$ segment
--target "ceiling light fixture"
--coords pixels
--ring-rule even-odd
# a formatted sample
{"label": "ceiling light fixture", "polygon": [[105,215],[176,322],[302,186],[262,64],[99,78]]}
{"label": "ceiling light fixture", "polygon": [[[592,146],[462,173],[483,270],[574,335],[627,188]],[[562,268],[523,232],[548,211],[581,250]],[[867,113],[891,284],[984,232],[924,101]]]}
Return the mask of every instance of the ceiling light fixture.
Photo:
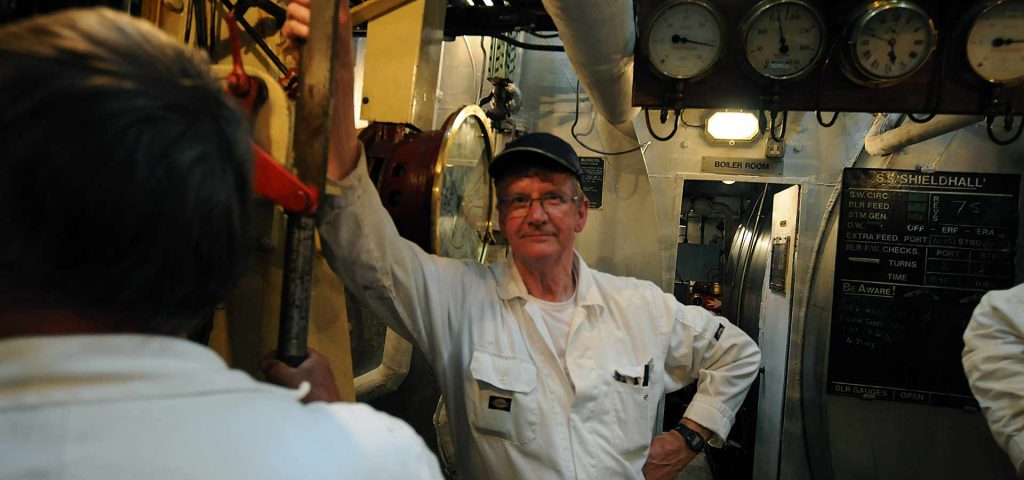
{"label": "ceiling light fixture", "polygon": [[737,142],[750,142],[760,134],[759,123],[754,113],[738,111],[720,111],[712,114],[705,123],[706,133],[715,140],[728,142],[731,146]]}

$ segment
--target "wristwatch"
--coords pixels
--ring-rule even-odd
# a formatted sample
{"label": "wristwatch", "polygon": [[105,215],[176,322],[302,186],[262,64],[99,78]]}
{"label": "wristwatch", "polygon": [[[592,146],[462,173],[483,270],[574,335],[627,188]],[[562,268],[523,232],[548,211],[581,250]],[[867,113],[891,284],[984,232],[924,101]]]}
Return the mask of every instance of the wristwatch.
{"label": "wristwatch", "polygon": [[700,453],[705,447],[706,443],[703,437],[697,432],[691,429],[684,424],[681,423],[674,425],[673,430],[680,434],[685,441],[689,449],[696,453]]}

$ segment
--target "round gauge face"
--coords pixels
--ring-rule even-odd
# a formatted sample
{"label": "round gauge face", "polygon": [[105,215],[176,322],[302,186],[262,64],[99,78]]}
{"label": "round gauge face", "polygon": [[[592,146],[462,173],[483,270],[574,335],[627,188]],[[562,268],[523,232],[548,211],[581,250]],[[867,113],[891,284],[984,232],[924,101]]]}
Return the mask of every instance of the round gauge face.
{"label": "round gauge face", "polygon": [[478,260],[485,244],[491,206],[491,196],[487,165],[489,150],[488,140],[483,125],[471,116],[457,127],[443,169],[439,195],[439,212],[436,225],[437,253],[446,257]]}
{"label": "round gauge face", "polygon": [[896,80],[908,77],[921,67],[929,58],[936,45],[936,32],[930,17],[921,9],[908,2],[895,2],[870,11],[864,16],[855,28],[851,40],[855,63],[859,71],[871,79],[880,80]]}
{"label": "round gauge face", "polygon": [[985,10],[971,25],[966,39],[966,56],[971,67],[976,74],[988,82],[999,84],[1014,83],[1024,78],[1024,2],[1008,1],[995,4]]}
{"label": "round gauge face", "polygon": [[656,14],[648,28],[645,42],[648,59],[655,71],[667,77],[677,79],[687,79],[696,77],[709,71],[718,59],[722,50],[723,43],[722,30],[717,12],[706,2],[695,0],[683,0],[667,4]]}
{"label": "round gauge face", "polygon": [[750,65],[757,73],[768,78],[781,80],[797,78],[811,71],[821,56],[824,31],[824,23],[821,16],[810,5],[800,1],[771,0],[755,6],[744,25],[744,48],[745,56]]}

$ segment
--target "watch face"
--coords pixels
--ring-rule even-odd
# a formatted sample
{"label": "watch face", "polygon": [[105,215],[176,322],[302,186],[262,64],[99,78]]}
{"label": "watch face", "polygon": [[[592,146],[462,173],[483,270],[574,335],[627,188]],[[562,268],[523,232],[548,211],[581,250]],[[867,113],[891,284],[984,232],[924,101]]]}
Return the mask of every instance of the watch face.
{"label": "watch face", "polygon": [[1003,1],[989,6],[971,23],[966,42],[966,54],[968,62],[975,73],[983,79],[991,83],[1001,84],[1014,83],[1024,78],[1024,3],[1017,1]]}
{"label": "watch face", "polygon": [[797,0],[770,0],[756,5],[744,23],[744,50],[747,61],[756,72],[770,79],[794,79],[811,71],[822,53],[824,23],[820,15],[807,3]]}
{"label": "watch face", "polygon": [[443,257],[479,260],[485,242],[489,221],[491,194],[487,166],[490,155],[490,145],[485,126],[478,118],[471,116],[454,127],[447,156],[444,160],[439,193],[438,214],[436,223],[437,253]]}
{"label": "watch face", "polygon": [[691,432],[686,439],[688,445],[690,449],[696,452],[700,452],[704,449],[705,443],[704,439],[696,432]]}
{"label": "watch face", "polygon": [[855,63],[859,71],[870,79],[881,80],[894,80],[906,78],[915,72],[928,60],[936,44],[936,32],[932,21],[924,11],[908,2],[893,2],[871,10],[863,16],[855,27],[851,40]]}
{"label": "watch face", "polygon": [[677,431],[684,440],[690,450],[698,453],[702,451],[706,444],[705,439],[698,433],[681,423],[674,426],[673,430]]}
{"label": "watch face", "polygon": [[664,5],[655,15],[648,28],[645,42],[648,59],[655,71],[667,77],[678,79],[694,78],[709,71],[718,59],[722,50],[722,30],[718,14],[709,3],[698,0],[678,0]]}

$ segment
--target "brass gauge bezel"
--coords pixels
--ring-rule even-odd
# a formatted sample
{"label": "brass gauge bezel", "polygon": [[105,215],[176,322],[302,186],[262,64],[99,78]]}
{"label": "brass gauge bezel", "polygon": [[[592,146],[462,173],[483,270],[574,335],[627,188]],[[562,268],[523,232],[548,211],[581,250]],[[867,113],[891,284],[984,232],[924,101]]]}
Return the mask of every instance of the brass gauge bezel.
{"label": "brass gauge bezel", "polygon": [[[813,4],[805,0],[762,0],[749,10],[740,23],[740,43],[745,64],[756,74],[766,79],[781,81],[792,81],[802,78],[814,70],[823,58],[827,36],[827,25],[823,15]],[[819,31],[817,47],[812,59],[804,66],[795,72],[779,75],[771,74],[756,67],[751,60],[748,48],[748,38],[751,26],[763,15],[768,14],[772,8],[780,8],[788,5],[798,5],[809,11]]]}
{"label": "brass gauge bezel", "polygon": [[1024,73],[1013,79],[1005,81],[986,76],[979,72],[969,57],[969,42],[970,38],[982,16],[997,8],[1016,3],[1024,6],[1024,2],[1017,0],[990,0],[976,6],[972,9],[968,18],[960,27],[958,37],[961,41],[963,47],[962,60],[965,65],[965,69],[971,73],[973,79],[989,85],[1004,86],[1016,86],[1024,83]]}
{"label": "brass gauge bezel", "polygon": [[[475,105],[468,105],[450,114],[440,130],[422,132],[406,124],[375,122],[361,132],[359,137],[366,147],[367,164],[385,209],[391,217],[399,234],[429,252],[441,255],[448,249],[444,247],[445,226],[451,224],[442,211],[446,178],[451,174],[449,164],[461,167],[471,167],[472,177],[454,185],[457,195],[465,195],[457,189],[479,184],[467,182],[478,180],[484,184],[481,189],[471,192],[482,211],[473,217],[472,229],[480,234],[481,243],[471,252],[454,252],[460,258],[483,259],[492,237],[494,194],[487,169],[494,153],[494,140],[489,121],[481,108]],[[469,162],[476,159],[473,152],[460,152],[457,148],[460,130],[469,124],[473,123],[482,136],[473,135],[484,144],[478,163]],[[454,153],[459,154],[459,162],[449,157]],[[466,208],[465,200],[457,208]],[[481,168],[481,174],[477,174],[476,168]]]}
{"label": "brass gauge bezel", "polygon": [[[884,0],[872,2],[855,15],[854,19],[849,26],[845,36],[846,46],[842,60],[842,70],[850,80],[862,85],[874,87],[886,87],[903,81],[920,71],[931,59],[936,49],[938,40],[938,33],[933,20],[926,10],[912,2],[904,0]],[[894,76],[884,76],[878,75],[866,68],[862,63],[858,54],[858,46],[856,42],[861,32],[874,17],[893,9],[902,9],[926,19],[928,29],[926,36],[929,44],[920,61],[910,70]]]}
{"label": "brass gauge bezel", "polygon": [[494,195],[487,164],[493,157],[494,140],[490,126],[490,122],[485,113],[478,105],[468,105],[449,116],[442,128],[443,135],[434,168],[434,180],[431,193],[431,241],[434,251],[440,254],[442,245],[440,222],[441,216],[441,197],[445,179],[445,161],[450,153],[453,145],[456,140],[456,131],[468,122],[477,122],[480,130],[484,135],[485,150],[484,181],[487,186],[487,203],[485,212],[486,218],[483,226],[484,230],[480,245],[475,251],[475,260],[482,261],[486,252],[487,240],[486,233],[491,230],[493,223],[492,212]]}
{"label": "brass gauge bezel", "polygon": [[[726,48],[726,42],[725,27],[722,14],[711,2],[704,0],[671,0],[659,6],[646,25],[641,43],[643,53],[647,59],[648,65],[655,74],[665,79],[672,80],[693,80],[701,78],[711,72],[721,59]],[[651,38],[651,33],[659,19],[671,9],[684,4],[696,5],[707,11],[718,27],[718,43],[712,59],[704,68],[692,74],[675,74],[665,71],[656,64],[651,56],[650,42]]]}

